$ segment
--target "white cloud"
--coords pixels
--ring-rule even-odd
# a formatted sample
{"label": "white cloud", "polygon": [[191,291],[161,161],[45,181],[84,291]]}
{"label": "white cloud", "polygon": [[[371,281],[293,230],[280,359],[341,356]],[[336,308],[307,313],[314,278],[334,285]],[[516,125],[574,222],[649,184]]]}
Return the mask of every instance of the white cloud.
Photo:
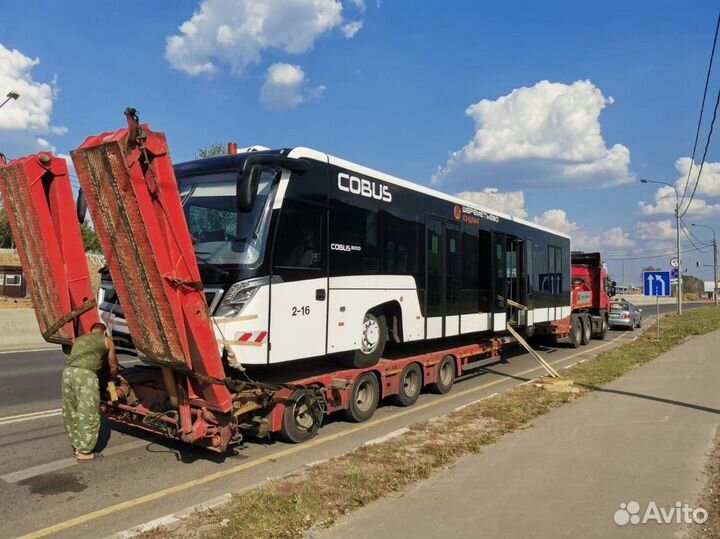
{"label": "white cloud", "polygon": [[468,107],[464,113],[475,121],[475,135],[467,145],[452,154],[446,163],[433,178],[434,183],[465,176],[477,176],[483,172],[496,176],[501,173],[522,184],[534,185],[563,183],[569,185],[612,185],[630,182],[634,176],[629,172],[630,151],[620,143],[608,148],[602,136],[599,118],[602,110],[613,102],[588,80],[578,81],[571,84],[554,83],[544,80],[531,87],[523,87],[495,100],[484,99]]}
{"label": "white cloud", "polygon": [[[669,186],[662,186],[655,192],[655,204],[640,201],[639,205],[642,213],[646,215],[651,215],[674,214],[677,199],[673,187]],[[720,215],[720,203],[709,203],[705,200],[701,199],[696,196],[693,200],[687,211],[687,215],[704,217]],[[681,206],[681,214],[687,206],[687,201]]]}
{"label": "white cloud", "polygon": [[557,209],[546,210],[541,216],[532,218],[535,223],[564,233],[570,235],[579,228],[577,224],[569,220],[565,211]]}
{"label": "white cloud", "polygon": [[598,239],[598,245],[607,248],[626,249],[635,246],[635,241],[632,240],[629,233],[624,231],[621,227],[614,227],[603,232]]}
{"label": "white cloud", "polygon": [[631,238],[629,233],[618,227],[602,231],[589,230],[569,219],[565,211],[560,209],[551,209],[532,219],[533,222],[564,233],[571,237],[571,248],[575,250],[599,250],[604,249],[623,250],[635,246],[635,241]]}
{"label": "white cloud", "polygon": [[[365,1],[363,0],[350,0],[351,5],[352,4],[362,12],[364,12],[366,9]],[[378,6],[379,8],[379,3]]]}
{"label": "white cloud", "polygon": [[[720,197],[720,162],[705,162],[696,192],[697,195],[713,197]],[[687,157],[683,157],[676,160],[675,167],[678,173],[678,177],[676,184],[681,193],[684,189],[685,184],[688,177],[688,171],[691,167],[691,158]],[[698,175],[699,167],[699,163],[693,163],[689,178],[689,182],[686,197],[690,195]]]}
{"label": "white cloud", "polygon": [[287,110],[296,108],[308,99],[320,97],[325,92],[325,85],[312,88],[307,88],[307,80],[304,72],[300,66],[283,63],[275,63],[268,68],[265,81],[261,88],[260,95],[260,101],[267,108],[275,110]]}
{"label": "white cloud", "polygon": [[527,214],[525,207],[524,193],[522,191],[508,192],[502,192],[495,188],[486,188],[478,192],[469,192],[469,191],[458,193],[457,197],[487,208],[488,209],[505,213],[515,217],[526,218]]}
{"label": "white cloud", "polygon": [[670,240],[676,237],[675,223],[670,220],[659,220],[655,221],[638,222],[635,226],[635,234],[638,239],[642,240],[655,241]]}
{"label": "white cloud", "polygon": [[351,39],[362,29],[363,25],[363,21],[352,21],[342,26],[341,30],[346,38]]}
{"label": "white cloud", "polygon": [[311,49],[320,36],[343,24],[341,1],[335,0],[285,0],[281,2],[270,0],[202,0],[197,11],[179,27],[179,34],[168,37],[165,54],[172,67],[192,76],[216,73],[220,64],[228,64],[234,74],[242,74],[248,66],[259,63],[264,52],[273,49],[292,54],[302,54]]}
{"label": "white cloud", "polygon": [[0,115],[0,130],[29,131],[33,132],[62,134],[66,132],[68,128],[51,125],[51,119],[53,106],[57,96],[57,86],[54,80],[49,83],[38,82],[33,79],[32,71],[40,62],[39,58],[31,58],[16,49],[10,50],[0,43],[0,89],[4,89],[0,95],[0,102],[5,101],[8,91],[16,91],[21,96],[16,100],[11,100],[3,106]]}
{"label": "white cloud", "polygon": [[[706,198],[715,198],[720,197],[720,162],[705,162],[699,182],[692,203],[688,206],[689,200],[699,172],[699,163],[692,163],[691,157],[681,157],[675,161],[675,167],[678,175],[675,186],[681,196],[685,193],[685,199],[681,205],[681,214],[686,211],[688,215],[701,216],[711,216],[720,215],[720,203],[707,203]],[[661,186],[656,191],[654,197],[654,204],[643,201],[639,203],[642,212],[646,215],[674,214],[676,201],[676,197],[673,188],[669,186]]]}

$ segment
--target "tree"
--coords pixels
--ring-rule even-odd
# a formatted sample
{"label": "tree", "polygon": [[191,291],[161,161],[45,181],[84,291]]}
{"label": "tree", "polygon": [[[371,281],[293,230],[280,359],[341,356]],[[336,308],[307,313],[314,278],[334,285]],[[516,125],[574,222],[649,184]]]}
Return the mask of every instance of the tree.
{"label": "tree", "polygon": [[[640,274],[640,283],[642,283],[644,278],[644,273],[648,271],[661,271],[660,268],[657,268],[651,265],[642,268]],[[641,284],[641,289],[643,285]]]}
{"label": "tree", "polygon": [[14,247],[14,242],[8,218],[6,211],[4,207],[0,205],[0,248],[10,248]]}
{"label": "tree", "polygon": [[225,155],[225,149],[223,145],[218,143],[215,143],[208,146],[203,147],[199,148],[196,152],[196,158],[201,159]]}
{"label": "tree", "polygon": [[86,253],[87,252],[102,253],[102,250],[98,235],[92,227],[86,223],[82,223],[80,227],[81,229],[81,233]]}

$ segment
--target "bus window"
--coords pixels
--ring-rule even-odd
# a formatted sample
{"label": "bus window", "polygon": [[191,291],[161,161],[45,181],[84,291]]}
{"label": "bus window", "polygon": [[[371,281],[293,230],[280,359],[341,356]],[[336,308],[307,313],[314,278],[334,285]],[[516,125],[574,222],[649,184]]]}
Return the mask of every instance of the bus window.
{"label": "bus window", "polygon": [[276,267],[307,269],[323,269],[323,251],[322,242],[323,234],[324,210],[307,208],[299,209],[292,207],[287,207],[282,210],[275,249],[274,263]]}

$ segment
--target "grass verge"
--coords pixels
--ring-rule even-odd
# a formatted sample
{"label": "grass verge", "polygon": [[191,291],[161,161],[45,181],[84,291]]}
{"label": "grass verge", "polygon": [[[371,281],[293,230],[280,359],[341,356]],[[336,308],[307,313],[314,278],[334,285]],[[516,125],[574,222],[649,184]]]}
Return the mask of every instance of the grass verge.
{"label": "grass verge", "polygon": [[267,483],[235,496],[230,504],[215,510],[196,514],[172,528],[154,530],[141,535],[147,539],[164,539],[172,537],[185,537],[195,539],[253,539],[300,538],[313,528],[328,527],[339,517],[379,499],[404,491],[436,470],[449,466],[462,456],[478,452],[485,446],[494,443],[504,435],[528,427],[532,420],[613,380],[646,363],[691,337],[720,328],[720,309],[707,308],[687,311],[682,315],[669,315],[662,318],[662,338],[656,341],[654,329],[645,332],[636,340],[603,353],[592,360],[562,371],[565,377],[575,380],[582,389],[580,393],[555,393],[538,389],[530,385],[520,386],[494,398],[481,401],[439,418],[414,425],[405,434],[382,443],[365,446],[310,468]]}
{"label": "grass verge", "polygon": [[690,528],[692,539],[717,539],[720,535],[720,431],[716,433],[714,450],[710,454],[706,465],[705,472],[707,477],[707,481],[704,489],[699,501],[698,506],[704,508],[708,513],[708,520],[702,524],[696,524]]}

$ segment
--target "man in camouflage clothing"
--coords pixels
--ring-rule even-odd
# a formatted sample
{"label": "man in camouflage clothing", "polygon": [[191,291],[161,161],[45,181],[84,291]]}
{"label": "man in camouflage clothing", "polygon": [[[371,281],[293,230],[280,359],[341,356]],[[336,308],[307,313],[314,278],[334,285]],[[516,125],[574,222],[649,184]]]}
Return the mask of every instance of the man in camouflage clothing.
{"label": "man in camouflage clothing", "polygon": [[101,420],[100,411],[100,391],[98,374],[107,363],[112,378],[118,375],[118,363],[112,339],[106,335],[106,326],[100,322],[92,327],[91,332],[76,339],[62,374],[62,411],[65,430],[74,449],[76,458],[80,462],[90,461],[101,457],[99,453],[94,452],[99,436]]}

